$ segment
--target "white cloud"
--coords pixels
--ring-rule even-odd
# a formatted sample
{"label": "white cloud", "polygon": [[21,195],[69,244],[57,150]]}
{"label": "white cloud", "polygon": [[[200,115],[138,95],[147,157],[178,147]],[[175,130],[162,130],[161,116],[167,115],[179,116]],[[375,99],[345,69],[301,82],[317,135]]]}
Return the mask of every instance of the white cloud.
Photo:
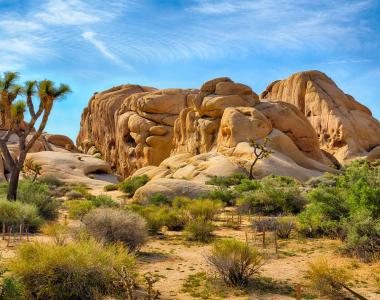
{"label": "white cloud", "polygon": [[82,37],[89,42],[99,50],[103,56],[117,64],[124,67],[130,68],[130,66],[126,64],[117,56],[110,51],[105,45],[102,41],[97,38],[96,37],[96,33],[89,31],[82,33]]}
{"label": "white cloud", "polygon": [[41,21],[51,24],[60,25],[81,25],[95,23],[101,20],[98,12],[87,5],[86,5],[84,1],[76,0],[49,0],[45,5],[43,10],[35,14],[35,17]]}
{"label": "white cloud", "polygon": [[1,29],[9,33],[23,33],[36,31],[40,30],[44,28],[43,25],[32,21],[24,21],[14,18],[16,19],[9,19],[1,20],[0,23],[0,29]]}

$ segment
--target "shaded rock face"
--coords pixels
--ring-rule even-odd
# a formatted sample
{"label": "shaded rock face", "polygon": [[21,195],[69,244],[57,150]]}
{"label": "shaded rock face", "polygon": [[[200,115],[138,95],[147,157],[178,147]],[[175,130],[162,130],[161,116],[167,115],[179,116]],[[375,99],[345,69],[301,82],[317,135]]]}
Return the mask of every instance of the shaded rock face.
{"label": "shaded rock face", "polygon": [[[302,180],[333,170],[326,165],[325,155],[319,148],[317,134],[304,115],[294,106],[288,103],[260,102],[259,97],[249,86],[234,82],[230,78],[217,78],[203,84],[199,90],[189,89],[173,89],[157,90],[150,88],[128,85],[120,86],[95,95],[82,115],[81,130],[77,139],[78,147],[86,153],[92,153],[95,149],[123,176],[147,174],[150,178],[185,179],[203,184],[212,176],[246,172],[255,156],[249,141],[253,139],[262,143],[266,137],[270,139],[269,147],[275,152],[267,162],[260,161],[255,168],[255,174],[260,177],[269,174],[291,175]],[[166,185],[165,180],[159,186]]]}
{"label": "shaded rock face", "polygon": [[124,176],[128,176],[141,167],[148,165],[156,165],[169,156],[173,148],[172,140],[174,123],[180,113],[196,95],[197,91],[176,89],[158,90],[152,88],[133,85],[123,85],[94,95],[91,99],[88,106],[82,114],[81,127],[77,140],[80,149],[86,153],[96,148],[118,173]]}
{"label": "shaded rock face", "polygon": [[304,114],[317,133],[320,147],[341,162],[350,159],[361,156],[376,156],[376,153],[371,153],[371,151],[380,145],[380,125],[379,121],[373,118],[369,109],[355,100],[352,96],[346,94],[326,75],[318,71],[309,71],[295,74],[284,80],[276,81],[269,85],[260,97],[262,100],[271,101],[281,101],[293,104]]}

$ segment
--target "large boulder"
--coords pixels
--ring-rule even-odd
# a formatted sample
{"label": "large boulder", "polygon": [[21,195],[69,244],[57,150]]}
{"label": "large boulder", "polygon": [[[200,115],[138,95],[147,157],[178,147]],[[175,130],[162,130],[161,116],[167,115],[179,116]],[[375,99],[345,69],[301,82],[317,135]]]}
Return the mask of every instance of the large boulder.
{"label": "large boulder", "polygon": [[161,178],[159,179],[151,180],[145,185],[137,190],[134,195],[133,200],[138,203],[142,204],[146,204],[151,196],[158,194],[161,194],[165,196],[169,199],[173,199],[177,196],[183,196],[191,198],[195,198],[199,197],[212,190],[213,187],[200,183],[182,179],[173,179]]}
{"label": "large boulder", "polygon": [[65,182],[72,183],[82,183],[87,185],[90,187],[98,188],[103,186],[108,183],[105,175],[103,181],[96,178],[102,178],[101,174],[110,174],[111,170],[110,165],[105,161],[95,158],[90,155],[86,155],[78,153],[45,151],[41,152],[29,153],[26,159],[25,166],[32,168],[35,164],[41,166],[41,175],[52,175],[57,177]]}
{"label": "large boulder", "polygon": [[369,109],[355,100],[352,96],[345,94],[328,76],[321,72],[317,71],[308,71],[295,74],[286,79],[272,82],[261,95],[261,98],[269,101],[282,101],[290,103],[296,106],[306,117],[315,130],[318,136],[318,141],[321,148],[332,155],[341,162],[358,157],[367,156],[372,149],[380,145],[380,125],[379,121],[373,118]]}

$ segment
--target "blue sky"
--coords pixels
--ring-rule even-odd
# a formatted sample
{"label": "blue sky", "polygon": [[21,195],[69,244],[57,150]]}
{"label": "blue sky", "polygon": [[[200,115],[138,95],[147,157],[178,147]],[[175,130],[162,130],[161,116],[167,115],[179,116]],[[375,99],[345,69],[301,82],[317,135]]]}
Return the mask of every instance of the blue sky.
{"label": "blue sky", "polygon": [[81,113],[92,93],[123,83],[134,83],[162,88],[171,87],[199,87],[202,82],[215,77],[228,76],[234,80],[250,85],[258,94],[271,82],[302,70],[318,69],[331,76],[345,92],[351,94],[359,101],[370,107],[376,117],[380,119],[380,0],[313,0],[209,0],[123,0],[0,0],[0,71],[15,70],[22,74],[22,80],[47,78],[70,85],[74,92],[63,101],[57,103],[47,127],[47,131],[76,137],[79,127]]}

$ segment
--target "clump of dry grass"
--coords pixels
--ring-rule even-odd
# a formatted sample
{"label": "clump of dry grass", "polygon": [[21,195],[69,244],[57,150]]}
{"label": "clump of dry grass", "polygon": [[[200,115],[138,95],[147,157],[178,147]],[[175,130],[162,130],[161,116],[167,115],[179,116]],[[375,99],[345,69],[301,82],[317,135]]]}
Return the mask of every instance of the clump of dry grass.
{"label": "clump of dry grass", "polygon": [[306,276],[310,287],[313,291],[325,297],[332,299],[339,299],[344,292],[344,288],[347,284],[350,278],[350,274],[348,272],[346,268],[336,266],[327,261],[324,257],[316,260],[309,263],[308,268],[306,272]]}

